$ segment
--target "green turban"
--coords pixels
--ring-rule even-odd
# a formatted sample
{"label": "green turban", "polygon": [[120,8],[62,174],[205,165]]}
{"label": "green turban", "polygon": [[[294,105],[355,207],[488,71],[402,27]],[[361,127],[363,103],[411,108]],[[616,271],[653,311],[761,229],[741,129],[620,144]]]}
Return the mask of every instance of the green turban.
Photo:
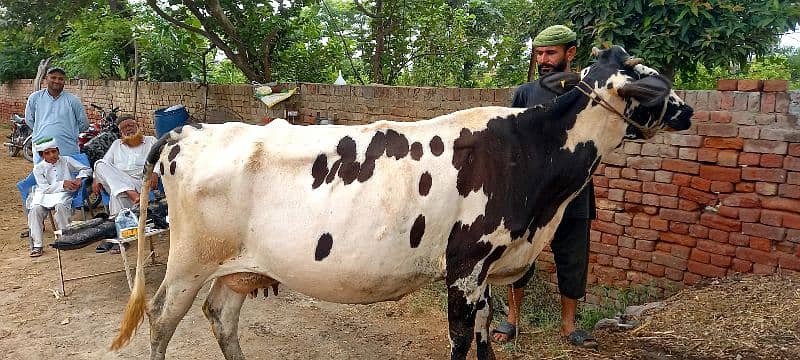
{"label": "green turban", "polygon": [[540,32],[533,40],[533,47],[545,46],[562,45],[576,40],[576,33],[569,28],[563,25],[555,25],[547,28]]}

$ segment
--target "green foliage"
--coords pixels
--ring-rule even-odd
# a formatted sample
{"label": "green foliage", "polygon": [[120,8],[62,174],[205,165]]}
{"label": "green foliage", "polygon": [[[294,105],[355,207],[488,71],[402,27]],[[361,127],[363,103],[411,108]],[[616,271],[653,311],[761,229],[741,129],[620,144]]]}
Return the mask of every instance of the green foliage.
{"label": "green foliage", "polygon": [[777,44],[780,34],[795,27],[800,19],[800,12],[796,2],[787,0],[631,0],[622,2],[614,0],[600,0],[588,2],[580,0],[567,0],[563,11],[579,31],[579,45],[581,49],[578,59],[581,64],[587,64],[589,46],[610,43],[624,46],[630,53],[643,58],[671,78],[677,70],[689,73],[695,69],[698,62],[709,68],[716,66],[726,66],[732,62],[741,65],[747,62],[748,56],[765,54]]}
{"label": "green foliage", "polygon": [[697,64],[695,69],[691,71],[681,71],[677,72],[674,78],[674,86],[676,89],[689,90],[706,90],[715,89],[716,87],[717,80],[723,78],[729,78],[732,76],[730,71],[717,65],[710,70],[701,64]]}
{"label": "green foliage", "polygon": [[4,83],[14,79],[29,78],[34,78],[36,74],[39,61],[43,58],[47,57],[47,53],[42,49],[36,46],[27,32],[21,31],[14,32],[5,30],[0,30],[0,43],[4,44],[0,49],[0,83]]}
{"label": "green foliage", "polygon": [[124,79],[133,74],[133,55],[126,50],[132,43],[131,20],[112,13],[108,7],[84,10],[80,16],[69,23],[65,40],[62,45],[64,55],[61,62],[71,77],[78,77],[94,79]]}
{"label": "green foliage", "polygon": [[[203,58],[209,46],[208,41],[199,35],[177,27],[157,16],[148,7],[140,6],[136,12],[134,31],[140,54],[140,73],[142,78],[151,81],[187,81],[195,77],[199,78],[202,71]],[[192,25],[200,25],[195,21]]]}
{"label": "green foliage", "polygon": [[791,72],[790,70],[787,56],[779,54],[774,54],[767,56],[763,56],[758,58],[749,64],[746,78],[764,80],[769,80],[776,79],[787,80],[791,78]]}
{"label": "green foliage", "polygon": [[208,79],[208,83],[225,84],[239,84],[248,83],[247,79],[240,69],[233,64],[230,60],[225,59],[220,62],[212,65],[209,70]]}

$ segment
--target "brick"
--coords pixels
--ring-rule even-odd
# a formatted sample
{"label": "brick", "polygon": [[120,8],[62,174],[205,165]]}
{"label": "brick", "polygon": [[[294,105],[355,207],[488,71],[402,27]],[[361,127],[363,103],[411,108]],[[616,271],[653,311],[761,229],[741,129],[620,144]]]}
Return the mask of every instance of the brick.
{"label": "brick", "polygon": [[761,130],[759,126],[740,126],[738,131],[738,137],[748,139],[759,139],[760,134],[760,130]]}
{"label": "brick", "polygon": [[671,247],[671,248],[669,253],[674,256],[683,259],[688,259],[690,254],[691,248],[685,246],[674,244]]}
{"label": "brick", "polygon": [[659,202],[660,206],[664,208],[673,209],[678,208],[679,203],[679,199],[677,197],[661,196],[659,198]]}
{"label": "brick", "polygon": [[[756,125],[759,125],[763,127],[772,126],[776,123],[777,115],[772,113],[767,113],[769,114],[753,114],[753,118],[755,122]],[[751,125],[753,124],[749,124],[747,125]]]}
{"label": "brick", "polygon": [[739,165],[748,165],[746,166],[758,165],[760,164],[760,160],[761,154],[755,153],[751,153],[741,152],[743,153],[739,153],[738,159]]}
{"label": "brick", "polygon": [[687,263],[687,259],[683,259],[658,251],[652,252],[652,262],[656,264],[679,270],[686,270]]}
{"label": "brick", "polygon": [[691,249],[690,257],[689,258],[690,262],[692,261],[702,263],[710,263],[710,253],[694,248],[695,249]]}
{"label": "brick", "polygon": [[779,257],[778,266],[783,269],[788,269],[798,271],[800,270],[800,257],[795,256],[787,254],[780,254]]}
{"label": "brick", "polygon": [[700,204],[707,205],[715,205],[717,197],[716,195],[701,191],[689,188],[683,187],[679,191],[679,197],[688,200],[694,201]]}
{"label": "brick", "polygon": [[708,235],[708,228],[702,225],[695,224],[691,224],[689,227],[689,235],[699,238],[706,238]]}
{"label": "brick", "polygon": [[625,234],[633,238],[643,240],[649,240],[653,241],[659,239],[659,232],[655,230],[630,227],[625,227]]}
{"label": "brick", "polygon": [[630,260],[626,258],[622,257],[614,257],[612,260],[612,266],[619,269],[629,269],[630,267]]}
{"label": "brick", "polygon": [[790,99],[788,93],[776,93],[776,99],[775,112],[780,113],[787,113],[789,109],[789,105]]}
{"label": "brick", "polygon": [[731,168],[709,165],[700,165],[698,173],[700,177],[706,179],[710,180],[714,180],[736,182],[742,179],[742,172],[748,169]]}
{"label": "brick", "polygon": [[738,111],[736,112],[732,112],[732,122],[739,125],[747,126],[756,125],[756,114],[750,112]]}
{"label": "brick", "polygon": [[[786,92],[788,89],[788,80],[763,80],[762,91],[767,92]],[[766,95],[768,94],[763,94]]]}
{"label": "brick", "polygon": [[772,251],[772,241],[768,239],[757,237],[750,237],[749,242],[749,247],[753,249],[768,252]]}
{"label": "brick", "polygon": [[732,245],[728,244],[724,244],[710,240],[702,239],[697,239],[697,248],[712,254],[724,255],[729,256],[733,256],[737,254],[737,249],[747,249],[745,248],[738,248]]}
{"label": "brick", "polygon": [[795,156],[800,156],[800,143],[795,143],[797,144],[792,144],[788,145],[788,155]]}
{"label": "brick", "polygon": [[630,157],[627,161],[628,167],[635,169],[657,170],[661,168],[662,159],[657,157]]}
{"label": "brick", "polygon": [[711,122],[722,123],[730,123],[732,119],[732,116],[730,112],[726,111],[713,111],[709,112],[709,119]]}
{"label": "brick", "polygon": [[623,179],[637,180],[637,172],[635,169],[629,168],[622,168],[620,174]]}
{"label": "brick", "polygon": [[759,209],[740,209],[739,212],[739,219],[743,222],[755,222],[759,221],[760,217],[760,214],[761,210]]}
{"label": "brick", "polygon": [[736,220],[723,217],[715,214],[707,213],[703,213],[700,217],[700,224],[707,227],[711,229],[716,229],[730,232],[735,231],[737,232],[741,230],[741,223]]}
{"label": "brick", "polygon": [[600,238],[600,242],[604,244],[613,245],[617,245],[618,241],[618,237],[619,236],[610,234],[602,233]]}
{"label": "brick", "polygon": [[613,257],[605,254],[597,254],[596,256],[596,260],[597,264],[605,266],[610,266],[612,265]]}
{"label": "brick", "polygon": [[634,249],[626,248],[619,248],[619,256],[621,256],[632,260],[645,261],[650,261],[652,257],[651,253],[648,251],[643,251]]}
{"label": "brick", "polygon": [[[701,148],[696,150],[696,160],[702,162],[712,163],[716,163],[718,157],[719,149],[713,148]],[[680,150],[687,149],[689,148],[683,148]],[[686,160],[691,160],[690,158]]]}
{"label": "brick", "polygon": [[627,154],[633,155],[637,155],[641,153],[642,144],[637,142],[630,141],[623,143],[623,149],[622,151]]}
{"label": "brick", "polygon": [[656,218],[651,218],[650,221],[649,227],[654,230],[663,231],[668,231],[669,229],[669,223],[667,220]]}
{"label": "brick", "polygon": [[638,180],[645,182],[650,182],[654,181],[655,175],[655,171],[649,170],[637,170],[637,175]]}
{"label": "brick", "polygon": [[701,281],[703,280],[702,276],[689,272],[687,272],[682,275],[684,275],[684,279],[683,280],[685,285],[690,286],[696,285],[697,284]]}
{"label": "brick", "polygon": [[755,185],[755,192],[760,195],[770,196],[778,194],[778,185],[774,183],[758,182]]}
{"label": "brick", "polygon": [[[738,164],[738,152],[731,150],[725,150],[723,151],[719,151],[717,159],[717,164],[721,166],[728,167],[736,167]],[[701,174],[702,172],[702,166],[701,168]]]}
{"label": "brick", "polygon": [[622,235],[624,231],[624,227],[616,224],[602,221],[593,221],[591,227],[593,229],[601,232],[606,233],[617,235]]}
{"label": "brick", "polygon": [[641,251],[646,252],[650,252],[654,250],[655,248],[655,241],[643,240],[635,240],[635,249]]}
{"label": "brick", "polygon": [[694,174],[699,174],[700,165],[696,163],[683,160],[669,159],[663,159],[661,166],[663,170],[683,173]]}
{"label": "brick", "polygon": [[633,217],[632,221],[632,225],[637,228],[647,229],[649,228],[650,220],[650,216],[646,215],[647,214],[638,213]]}
{"label": "brick", "polygon": [[625,236],[619,236],[617,237],[617,242],[616,244],[621,248],[635,248],[635,239]]}
{"label": "brick", "polygon": [[610,210],[598,209],[596,211],[597,219],[601,221],[609,222],[613,222],[613,220],[615,212]]}
{"label": "brick", "polygon": [[790,229],[800,229],[800,215],[797,215],[789,213],[784,213],[783,215],[782,222],[782,226],[787,228]]}
{"label": "brick", "polygon": [[647,273],[654,276],[659,277],[663,277],[665,268],[663,265],[659,265],[654,263],[649,263],[647,267]]}
{"label": "brick", "polygon": [[645,193],[642,197],[642,204],[647,205],[658,206],[659,204],[659,196],[655,194],[651,194]]}
{"label": "brick", "polygon": [[731,233],[729,236],[729,243],[733,245],[738,246],[748,247],[750,238],[748,235],[746,235],[738,233]]}
{"label": "brick", "polygon": [[782,223],[784,212],[772,210],[764,209],[761,212],[761,216],[759,222],[765,225],[781,227]]}
{"label": "brick", "polygon": [[626,190],[624,197],[624,201],[628,203],[635,204],[641,204],[642,202],[642,196],[643,194],[639,192],[627,191]]}
{"label": "brick", "polygon": [[655,182],[646,182],[642,184],[642,192],[648,193],[669,196],[677,196],[678,194],[679,187],[675,185]]}
{"label": "brick", "polygon": [[594,242],[590,242],[590,251],[600,254],[604,254],[612,256],[616,256],[618,253],[618,247],[613,245],[603,244]]}
{"label": "brick", "polygon": [[800,212],[800,200],[787,199],[781,198],[769,197],[765,197],[760,200],[761,207],[769,209],[782,210],[792,212]]}
{"label": "brick", "polygon": [[754,208],[761,206],[761,201],[760,197],[754,194],[735,194],[731,195],[721,195],[720,197],[722,205],[735,207]]}
{"label": "brick", "polygon": [[744,260],[734,258],[732,261],[730,269],[736,272],[743,273],[748,273],[752,271],[752,262]]}
{"label": "brick", "polygon": [[743,145],[742,149],[746,152],[777,154],[783,155],[787,154],[788,143],[784,141],[762,140],[747,139],[743,141]]}
{"label": "brick", "polygon": [[771,93],[764,93],[761,98],[761,102],[760,111],[766,113],[770,113],[775,111],[775,107],[776,99],[775,94]]}
{"label": "brick", "polygon": [[749,92],[756,92],[761,90],[763,86],[763,80],[739,79],[738,82],[738,91]]}
{"label": "brick", "polygon": [[625,191],[621,189],[609,189],[608,192],[608,199],[614,201],[624,201],[624,193]]}
{"label": "brick", "polygon": [[679,199],[679,204],[678,209],[681,210],[685,211],[694,212],[700,209],[701,205],[696,202],[689,200],[683,199]]}
{"label": "brick", "polygon": [[800,185],[800,172],[788,172],[787,177],[787,183],[790,184],[796,185]]}
{"label": "brick", "polygon": [[774,274],[775,272],[775,266],[765,265],[757,263],[753,263],[753,274],[762,275],[767,275]]}
{"label": "brick", "polygon": [[706,277],[710,277],[715,278],[724,277],[726,273],[726,269],[716,266],[692,261],[687,262],[687,269],[691,272]]}
{"label": "brick", "polygon": [[789,241],[784,240],[786,241],[777,242],[773,245],[775,250],[783,253],[790,254],[794,254],[795,248],[795,244]]}
{"label": "brick", "polygon": [[690,186],[695,189],[708,192],[710,189],[712,181],[710,180],[699,177],[693,177]]}
{"label": "brick", "polygon": [[739,150],[744,148],[744,139],[734,138],[708,137],[703,140],[703,147],[711,148],[726,149],[735,149]]}
{"label": "brick", "polygon": [[682,281],[683,279],[684,273],[683,271],[669,268],[665,268],[665,277],[670,280],[678,281]]}
{"label": "brick", "polygon": [[632,220],[633,216],[630,214],[619,212],[621,213],[615,213],[614,216],[614,223],[625,226],[628,226],[632,224]]}
{"label": "brick", "polygon": [[722,91],[734,91],[738,89],[738,80],[736,79],[721,79],[717,80],[717,90]]}
{"label": "brick", "polygon": [[748,94],[744,92],[734,92],[733,97],[734,95],[734,99],[733,110],[738,111],[746,111],[747,109]]}
{"label": "brick", "polygon": [[613,179],[609,181],[609,188],[628,190],[633,191],[641,191],[641,182],[623,179]]}
{"label": "brick", "polygon": [[683,174],[677,173],[679,174],[673,174],[672,181],[673,184],[680,186],[690,186],[692,178],[693,177],[687,174]]}
{"label": "brick", "polygon": [[710,229],[709,232],[708,238],[711,240],[721,243],[728,243],[729,234],[731,234],[729,232],[716,229]]}
{"label": "brick", "polygon": [[[690,226],[686,223],[676,222],[670,222],[669,229],[672,233],[676,234],[680,234],[684,235],[688,234],[688,226]],[[668,233],[662,233],[662,240],[666,238]]]}
{"label": "brick", "polygon": [[730,182],[720,181],[712,181],[710,189],[711,192],[718,193],[732,193],[734,190],[734,184]]}
{"label": "brick", "polygon": [[793,127],[788,129],[772,128],[762,128],[759,138],[763,140],[782,141],[795,142],[800,141],[800,130],[795,129],[793,125],[789,125]]}
{"label": "brick", "polygon": [[744,180],[763,181],[768,182],[782,183],[786,181],[787,174],[786,170],[780,169],[771,169],[751,167],[747,167],[742,169],[741,170],[741,179]]}
{"label": "brick", "polygon": [[667,209],[662,208],[659,212],[660,218],[667,220],[673,221],[677,221],[687,223],[695,223],[699,220],[700,216],[697,212],[692,212],[679,210]]}
{"label": "brick", "polygon": [[739,217],[739,210],[738,208],[721,205],[718,209],[718,215],[734,219],[738,219]]}
{"label": "brick", "polygon": [[743,223],[742,226],[742,233],[745,234],[780,241],[782,241],[786,235],[786,229],[784,228],[770,226],[761,224],[753,223]]}
{"label": "brick", "polygon": [[[776,168],[785,167],[784,156],[775,154],[763,154],[760,158],[759,166],[767,168]],[[797,164],[800,165],[800,163]]]}
{"label": "brick", "polygon": [[782,164],[774,167],[779,167],[782,165],[783,168],[787,170],[800,171],[800,157],[790,156],[786,156],[783,160]]}
{"label": "brick", "polygon": [[696,246],[698,239],[688,235],[671,232],[662,232],[660,236],[660,240],[662,241],[680,245],[688,247],[692,247]]}
{"label": "brick", "polygon": [[748,95],[748,104],[747,111],[753,112],[757,112],[760,111],[761,93],[759,92],[753,92]]}
{"label": "brick", "polygon": [[672,181],[672,177],[673,173],[668,171],[658,170],[656,170],[654,176],[654,181],[662,183],[671,183]]}
{"label": "brick", "polygon": [[620,178],[620,175],[621,169],[616,167],[606,166],[605,171],[605,176],[610,179]]}
{"label": "brick", "polygon": [[688,160],[692,161],[698,159],[698,149],[696,148],[680,148],[678,152],[678,158],[684,160]]}

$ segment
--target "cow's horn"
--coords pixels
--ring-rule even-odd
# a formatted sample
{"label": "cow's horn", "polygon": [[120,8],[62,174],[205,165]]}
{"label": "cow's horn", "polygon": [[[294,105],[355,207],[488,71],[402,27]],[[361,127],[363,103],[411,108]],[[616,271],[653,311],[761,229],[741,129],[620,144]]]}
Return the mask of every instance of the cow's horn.
{"label": "cow's horn", "polygon": [[635,66],[643,63],[643,59],[636,57],[629,57],[624,63],[627,67],[631,67],[631,68]]}
{"label": "cow's horn", "polygon": [[599,54],[601,50],[599,48],[595,47],[593,47],[591,52],[592,56],[597,57]]}

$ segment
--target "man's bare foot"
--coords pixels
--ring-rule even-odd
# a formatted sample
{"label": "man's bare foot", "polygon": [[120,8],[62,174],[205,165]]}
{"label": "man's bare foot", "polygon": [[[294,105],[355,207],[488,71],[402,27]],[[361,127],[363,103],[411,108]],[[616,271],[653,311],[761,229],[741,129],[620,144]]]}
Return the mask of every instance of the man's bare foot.
{"label": "man's bare foot", "polygon": [[127,196],[134,204],[138,204],[139,202],[140,197],[139,195],[136,191],[130,190],[125,191],[125,192]]}
{"label": "man's bare foot", "polygon": [[490,331],[494,341],[501,344],[507,343],[515,338],[517,333],[517,329],[516,325],[511,323],[507,321],[500,322],[494,330]]}

